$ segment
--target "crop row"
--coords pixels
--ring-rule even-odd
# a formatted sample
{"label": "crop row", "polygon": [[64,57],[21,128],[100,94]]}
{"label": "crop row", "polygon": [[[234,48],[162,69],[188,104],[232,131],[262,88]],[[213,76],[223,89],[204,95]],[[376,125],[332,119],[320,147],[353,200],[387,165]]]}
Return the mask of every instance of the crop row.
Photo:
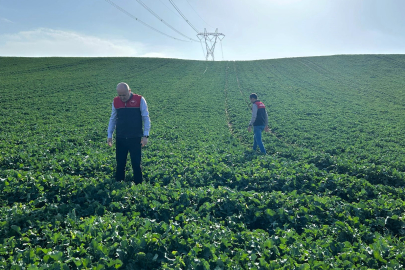
{"label": "crop row", "polygon": [[[163,187],[147,185],[137,186],[109,181],[97,182],[79,181],[76,177],[70,184],[73,190],[63,197],[44,192],[42,197],[25,204],[15,204],[11,207],[3,207],[1,233],[7,240],[2,247],[2,255],[9,259],[3,263],[13,263],[17,262],[58,264],[62,262],[69,266],[79,266],[91,258],[91,264],[100,260],[112,263],[152,267],[161,263],[172,267],[192,264],[193,258],[198,258],[200,265],[219,266],[227,261],[244,265],[247,269],[265,265],[270,261],[279,262],[273,266],[281,266],[283,261],[276,258],[287,258],[298,266],[308,261],[312,264],[324,261],[325,265],[331,263],[337,267],[348,264],[336,258],[355,258],[350,255],[353,251],[357,260],[352,261],[352,266],[381,267],[389,262],[393,265],[404,263],[401,250],[402,241],[386,233],[403,229],[404,205],[402,201],[385,198],[356,203],[347,203],[335,196],[326,198],[322,196],[279,192],[237,192],[226,187],[189,188],[185,191],[178,182]],[[146,263],[143,256],[151,257]],[[114,259],[114,254],[119,254],[118,259]],[[64,183],[66,189],[70,187]]]}

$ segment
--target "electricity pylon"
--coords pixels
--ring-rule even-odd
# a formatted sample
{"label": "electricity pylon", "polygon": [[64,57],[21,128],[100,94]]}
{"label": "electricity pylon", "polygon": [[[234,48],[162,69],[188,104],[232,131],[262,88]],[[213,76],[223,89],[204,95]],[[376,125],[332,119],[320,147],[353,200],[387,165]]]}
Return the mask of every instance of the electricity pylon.
{"label": "electricity pylon", "polygon": [[213,62],[214,60],[214,52],[216,43],[219,38],[220,42],[225,36],[224,34],[220,33],[218,33],[218,29],[216,29],[215,33],[208,33],[205,28],[204,31],[204,33],[201,33],[197,34],[197,36],[201,42],[204,39],[206,46],[206,60],[208,61],[209,56],[211,55],[212,59]]}

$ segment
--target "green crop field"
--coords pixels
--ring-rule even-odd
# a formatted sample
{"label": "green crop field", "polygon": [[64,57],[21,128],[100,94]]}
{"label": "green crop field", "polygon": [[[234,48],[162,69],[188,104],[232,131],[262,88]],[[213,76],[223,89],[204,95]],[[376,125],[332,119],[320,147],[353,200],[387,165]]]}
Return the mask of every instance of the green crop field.
{"label": "green crop field", "polygon": [[[252,61],[233,61],[213,62],[140,58],[0,58],[0,269],[403,269],[405,262],[405,55],[353,55]],[[143,95],[148,103],[152,125],[150,141],[143,151],[144,184],[114,181],[115,149],[106,146],[107,128],[116,86],[121,81],[127,82],[134,92]],[[254,91],[267,106],[271,131],[262,135],[268,155],[252,152],[253,134],[246,131],[251,115],[248,96]],[[127,177],[131,177],[132,171],[128,162]]]}

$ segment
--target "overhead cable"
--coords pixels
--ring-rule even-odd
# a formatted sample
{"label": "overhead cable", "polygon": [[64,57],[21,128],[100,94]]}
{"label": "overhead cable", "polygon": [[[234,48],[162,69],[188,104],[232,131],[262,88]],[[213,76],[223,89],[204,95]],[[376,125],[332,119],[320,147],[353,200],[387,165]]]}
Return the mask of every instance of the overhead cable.
{"label": "overhead cable", "polygon": [[203,54],[205,58],[206,54],[203,47],[202,42],[201,40],[200,42],[203,53]]}
{"label": "overhead cable", "polygon": [[204,21],[204,23],[211,27],[214,27],[212,26],[205,21],[198,13],[193,7],[188,0],[186,0],[186,1],[193,10],[202,21]]}
{"label": "overhead cable", "polygon": [[110,0],[105,0],[106,2],[110,4],[123,13],[135,20],[139,22],[153,30],[159,33],[168,37],[179,41],[189,42],[191,41],[179,39],[172,36],[166,34],[151,26],[141,20],[137,18],[133,15]]}
{"label": "overhead cable", "polygon": [[222,45],[222,39],[220,39],[221,48],[222,56],[222,60],[224,60],[223,50]]}
{"label": "overhead cable", "polygon": [[179,12],[176,12],[171,8],[167,5],[165,4],[163,0],[159,0],[168,10],[174,14],[181,16],[177,13]]}
{"label": "overhead cable", "polygon": [[167,23],[147,6],[140,0],[135,0],[140,4],[153,15],[163,23],[174,31],[186,38],[193,41],[198,42],[200,42],[201,41],[193,39],[189,37],[188,37],[177,30]]}
{"label": "overhead cable", "polygon": [[169,1],[178,12],[183,18],[190,26],[191,27],[193,28],[196,33],[200,33],[199,32],[189,21],[181,12],[178,7],[174,4],[172,0],[169,0]]}

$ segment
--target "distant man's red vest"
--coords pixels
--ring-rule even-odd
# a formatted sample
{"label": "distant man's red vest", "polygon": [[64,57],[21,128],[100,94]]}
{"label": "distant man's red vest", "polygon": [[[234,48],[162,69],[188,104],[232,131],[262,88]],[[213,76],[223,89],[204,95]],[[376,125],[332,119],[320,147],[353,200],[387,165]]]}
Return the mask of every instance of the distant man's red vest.
{"label": "distant man's red vest", "polygon": [[266,123],[266,112],[265,105],[260,101],[258,100],[254,103],[256,104],[258,109],[257,112],[257,116],[255,121],[253,124],[253,126],[264,126]]}

